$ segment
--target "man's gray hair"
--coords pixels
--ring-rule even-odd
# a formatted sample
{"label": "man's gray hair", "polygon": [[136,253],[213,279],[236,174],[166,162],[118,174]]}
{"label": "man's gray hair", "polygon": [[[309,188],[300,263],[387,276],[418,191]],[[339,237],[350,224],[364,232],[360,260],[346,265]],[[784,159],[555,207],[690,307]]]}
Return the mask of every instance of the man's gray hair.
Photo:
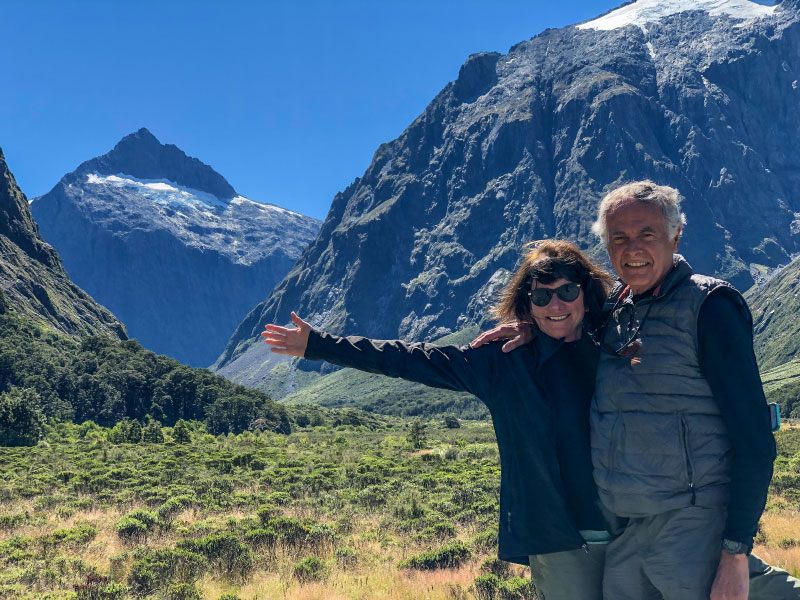
{"label": "man's gray hair", "polygon": [[632,199],[638,201],[657,206],[661,209],[666,222],[668,235],[670,239],[674,238],[681,226],[686,224],[685,214],[679,209],[682,198],[677,189],[667,186],[660,186],[649,180],[644,180],[626,184],[611,191],[602,199],[599,205],[597,220],[592,224],[592,230],[607,246],[609,238],[606,220],[607,214],[623,201]]}

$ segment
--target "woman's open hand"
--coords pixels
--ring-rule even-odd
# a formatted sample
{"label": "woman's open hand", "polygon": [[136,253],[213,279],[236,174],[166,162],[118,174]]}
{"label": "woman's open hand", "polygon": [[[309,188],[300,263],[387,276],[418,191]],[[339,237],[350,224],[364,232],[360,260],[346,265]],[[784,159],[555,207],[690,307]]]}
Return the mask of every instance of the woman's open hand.
{"label": "woman's open hand", "polygon": [[501,340],[509,340],[502,347],[502,352],[509,352],[531,341],[534,337],[532,327],[526,323],[515,323],[502,324],[488,331],[481,334],[470,343],[471,348],[476,348],[486,343]]}
{"label": "woman's open hand", "polygon": [[310,332],[312,328],[310,324],[304,321],[293,311],[291,314],[291,320],[298,327],[295,329],[291,329],[268,323],[265,327],[266,331],[262,332],[261,334],[265,342],[270,348],[271,353],[286,354],[299,357],[303,357],[307,346]]}

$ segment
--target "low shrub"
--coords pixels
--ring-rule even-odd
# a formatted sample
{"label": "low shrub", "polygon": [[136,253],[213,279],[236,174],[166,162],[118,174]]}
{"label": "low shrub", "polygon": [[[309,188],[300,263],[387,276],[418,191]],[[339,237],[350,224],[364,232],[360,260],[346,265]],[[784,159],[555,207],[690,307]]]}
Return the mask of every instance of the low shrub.
{"label": "low shrub", "polygon": [[775,473],[772,479],[770,487],[771,487],[771,491],[779,493],[789,489],[796,489],[800,488],[800,474],[784,472],[782,473]]}
{"label": "low shrub", "polygon": [[78,546],[87,544],[96,537],[97,531],[94,527],[86,525],[80,525],[69,529],[60,529],[38,539],[39,542],[45,550],[65,545],[72,546]]}
{"label": "low shrub", "polygon": [[489,552],[496,551],[498,544],[498,534],[497,529],[487,529],[476,534],[471,540],[474,549],[478,552]]}
{"label": "low shrub", "polygon": [[537,600],[537,595],[532,580],[519,577],[511,577],[501,585],[498,596],[502,600]]}
{"label": "low shrub", "polygon": [[282,547],[288,551],[299,551],[305,547],[309,536],[311,532],[311,529],[296,519],[289,517],[279,517],[268,522],[268,527],[274,530]]}
{"label": "low shrub", "polygon": [[291,497],[288,493],[284,492],[277,491],[269,494],[265,499],[267,504],[273,504],[279,506],[285,506],[289,505],[292,501]]}
{"label": "low shrub", "polygon": [[129,516],[124,516],[116,525],[117,534],[121,540],[132,543],[137,543],[146,539],[148,532],[148,528],[145,524],[138,520]]}
{"label": "low shrub", "polygon": [[170,587],[166,596],[167,600],[202,600],[202,596],[196,588],[194,584],[190,583],[181,583]]}
{"label": "low shrub", "polygon": [[20,526],[25,523],[29,516],[26,514],[8,514],[4,515],[0,515],[0,530],[12,530]]}
{"label": "low shrub", "polygon": [[162,549],[149,552],[143,550],[144,555],[133,563],[128,581],[134,593],[144,596],[155,592],[172,584],[194,582],[208,569],[208,560],[202,555],[182,549]]}
{"label": "low shrub", "polygon": [[477,577],[474,581],[473,586],[474,594],[477,600],[536,600],[537,598],[533,582],[529,579],[514,577],[505,580],[491,573]]}
{"label": "low shrub", "polygon": [[500,579],[495,574],[485,574],[476,578],[473,583],[475,597],[479,600],[495,600],[502,583]]}
{"label": "low shrub", "polygon": [[398,564],[398,568],[407,568],[421,570],[430,570],[448,568],[455,568],[460,566],[471,557],[471,553],[468,547],[459,541],[447,545],[437,550],[428,551],[408,558]]}
{"label": "low shrub", "polygon": [[354,531],[354,519],[353,515],[342,515],[335,523],[334,526],[334,530],[337,534],[342,535],[348,535]]}
{"label": "low shrub", "polygon": [[486,558],[481,565],[479,571],[483,574],[493,574],[503,579],[508,578],[511,574],[511,564],[498,558]]}
{"label": "low shrub", "polygon": [[249,548],[234,535],[226,533],[219,535],[214,535],[198,540],[182,540],[177,544],[176,548],[184,549],[204,556],[226,575],[245,577],[253,567],[253,555]]}
{"label": "low shrub", "polygon": [[306,545],[314,551],[320,553],[324,553],[330,551],[334,546],[336,542],[336,538],[333,530],[328,524],[320,524],[312,526],[306,537]]}
{"label": "low shrub", "polygon": [[272,552],[276,545],[278,538],[277,534],[272,528],[269,527],[265,528],[261,528],[248,531],[245,535],[245,540],[254,550],[267,549]]}
{"label": "low shrub", "polygon": [[275,505],[269,504],[265,504],[258,508],[257,515],[260,520],[262,524],[266,524],[272,519],[277,517],[280,513],[280,509]]}
{"label": "low shrub", "polygon": [[324,562],[319,558],[315,556],[311,556],[302,559],[293,566],[293,573],[301,585],[306,583],[323,580],[327,575],[327,568]]}
{"label": "low shrub", "polygon": [[170,498],[159,507],[156,513],[158,519],[165,527],[169,527],[172,523],[175,517],[181,512],[195,503],[194,499],[188,495],[182,495]]}

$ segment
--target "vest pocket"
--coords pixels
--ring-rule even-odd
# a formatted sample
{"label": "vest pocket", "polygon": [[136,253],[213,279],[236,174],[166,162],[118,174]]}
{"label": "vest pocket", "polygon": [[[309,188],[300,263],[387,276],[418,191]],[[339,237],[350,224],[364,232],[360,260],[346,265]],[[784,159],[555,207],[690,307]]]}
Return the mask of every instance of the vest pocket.
{"label": "vest pocket", "polygon": [[617,454],[620,449],[621,437],[620,433],[623,422],[622,413],[618,411],[615,416],[610,435],[608,455],[608,470],[609,474],[615,473]]}
{"label": "vest pocket", "polygon": [[692,496],[691,504],[695,505],[694,472],[694,468],[689,437],[689,427],[688,422],[684,414],[680,412],[679,417],[679,423],[681,438],[682,449],[684,458],[685,471],[687,484]]}

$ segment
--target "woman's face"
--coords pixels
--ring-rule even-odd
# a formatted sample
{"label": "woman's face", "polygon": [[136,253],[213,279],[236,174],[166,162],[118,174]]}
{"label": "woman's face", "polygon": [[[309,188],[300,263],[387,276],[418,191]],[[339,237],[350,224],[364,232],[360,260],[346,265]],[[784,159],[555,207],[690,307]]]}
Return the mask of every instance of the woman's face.
{"label": "woman's face", "polygon": [[[532,315],[539,329],[548,336],[557,339],[563,339],[568,342],[579,340],[581,333],[581,327],[585,312],[584,303],[584,292],[582,288],[577,298],[570,302],[566,302],[554,293],[546,306],[540,307],[531,302],[531,309]],[[535,288],[555,289],[571,281],[562,278],[548,284],[534,280]]]}

